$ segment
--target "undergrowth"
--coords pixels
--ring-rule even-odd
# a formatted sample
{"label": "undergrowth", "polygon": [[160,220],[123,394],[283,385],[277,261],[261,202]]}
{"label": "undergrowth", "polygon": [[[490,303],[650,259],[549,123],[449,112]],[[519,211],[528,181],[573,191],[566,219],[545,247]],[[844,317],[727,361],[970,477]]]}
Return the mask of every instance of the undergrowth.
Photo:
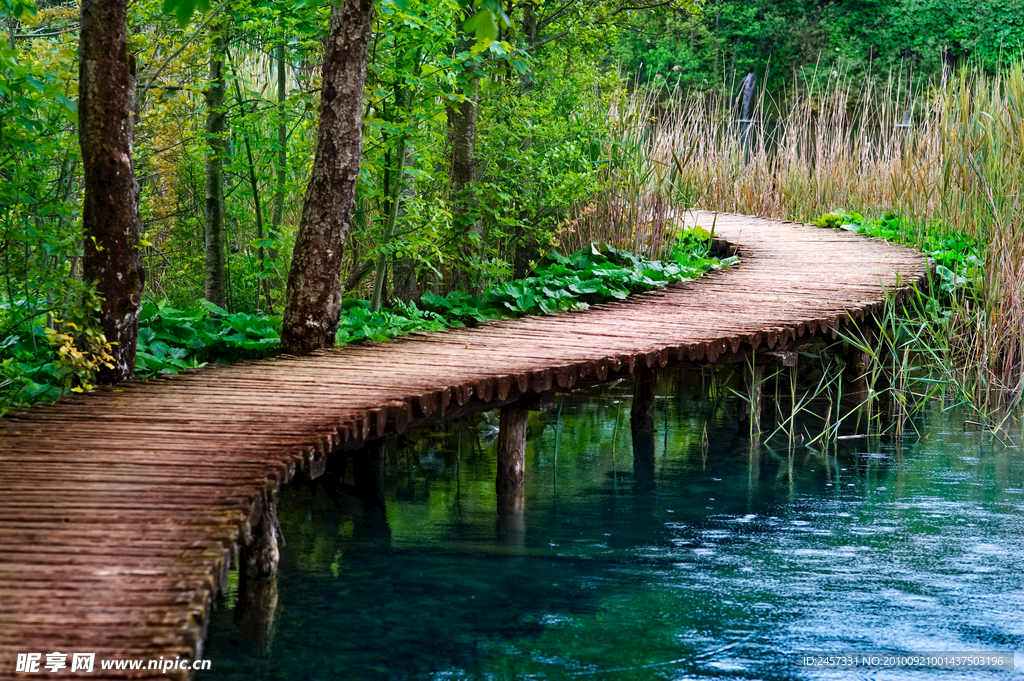
{"label": "undergrowth", "polygon": [[[567,257],[553,250],[541,260],[530,277],[499,284],[476,296],[455,291],[444,297],[427,292],[419,304],[401,305],[371,313],[369,300],[346,299],[335,341],[339,345],[364,341],[384,341],[404,334],[473,325],[492,319],[577,310],[673,283],[694,279],[714,269],[732,265],[737,258],[719,260],[710,256],[707,239],[695,232],[681,234],[666,261],[649,260],[606,244],[594,244]],[[163,302],[145,302],[140,313],[136,368],[140,378],[199,367],[211,362],[224,363],[267,357],[278,353],[281,317],[229,312],[203,300],[194,308],[180,309]],[[75,352],[70,335],[27,323],[0,341],[0,413],[38,401],[57,399],[71,390],[89,390],[94,372],[69,375],[68,353]]]}
{"label": "undergrowth", "polygon": [[825,214],[812,222],[817,226],[841,229],[914,247],[926,254],[935,262],[938,288],[947,293],[951,293],[979,280],[984,270],[984,262],[978,238],[963,232],[945,229],[938,225],[921,228],[896,212],[887,212],[877,219],[869,219],[856,212],[839,211]]}

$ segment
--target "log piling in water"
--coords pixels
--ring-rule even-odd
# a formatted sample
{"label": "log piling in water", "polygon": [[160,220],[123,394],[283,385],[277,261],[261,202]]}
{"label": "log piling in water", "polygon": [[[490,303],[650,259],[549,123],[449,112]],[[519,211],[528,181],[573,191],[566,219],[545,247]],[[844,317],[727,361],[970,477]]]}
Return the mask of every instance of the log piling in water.
{"label": "log piling in water", "polygon": [[243,549],[243,571],[247,578],[257,581],[275,577],[280,559],[279,540],[282,536],[272,488],[268,485],[260,499],[260,509],[251,533],[251,540]]}
{"label": "log piling in water", "polygon": [[353,540],[377,546],[385,547],[390,545],[391,531],[386,518],[384,440],[375,440],[366,444],[362,451],[355,454],[353,460],[353,479],[354,493],[360,507],[353,510]]}
{"label": "log piling in water", "polygon": [[852,343],[847,343],[845,379],[849,381],[855,393],[867,393],[870,386],[870,374],[873,364],[876,360],[878,329],[877,324],[873,320],[862,324],[855,330],[851,330],[851,335],[862,346]]}
{"label": "log piling in water", "polygon": [[[339,449],[356,450],[388,434],[502,406],[525,412],[523,399],[617,379],[674,362],[745,360],[752,352],[789,351],[793,345],[849,329],[851,316],[861,322],[881,308],[887,293],[928,279],[928,260],[914,251],[841,231],[749,217],[705,214],[696,221],[740,251],[741,265],[686,283],[577,312],[486,323],[474,329],[457,329],[268,360],[207,367],[145,382],[128,383],[9,414],[0,421],[0,662],[0,675],[10,674],[18,652],[95,651],[98,658],[193,657],[200,651],[213,597],[226,586],[228,567],[261,516],[267,487],[278,488],[299,473],[315,478]],[[361,531],[376,541],[389,540],[377,473],[373,474],[374,495],[365,496]],[[521,491],[521,458],[509,456],[512,471],[504,477]],[[131,673],[109,671],[94,678],[124,678]],[[523,451],[509,441],[506,453]]]}
{"label": "log piling in water", "polygon": [[637,370],[634,376],[634,390],[631,405],[630,420],[632,433],[654,432],[654,410],[656,395],[656,382],[657,376],[653,370],[645,368]]}
{"label": "log piling in water", "polygon": [[239,643],[243,650],[261,657],[269,657],[274,641],[278,601],[278,585],[276,576],[258,579],[243,575],[240,582],[239,597],[236,606],[235,614],[239,627]]}
{"label": "log piling in water", "polygon": [[507,406],[500,409],[498,444],[498,460],[496,480],[496,490],[500,496],[522,488],[525,474],[525,452],[527,429],[528,410],[518,406]]}
{"label": "log piling in water", "polygon": [[526,528],[525,523],[525,489],[521,486],[506,491],[497,495],[497,533],[499,542],[504,546],[511,549],[523,549],[525,545]]}

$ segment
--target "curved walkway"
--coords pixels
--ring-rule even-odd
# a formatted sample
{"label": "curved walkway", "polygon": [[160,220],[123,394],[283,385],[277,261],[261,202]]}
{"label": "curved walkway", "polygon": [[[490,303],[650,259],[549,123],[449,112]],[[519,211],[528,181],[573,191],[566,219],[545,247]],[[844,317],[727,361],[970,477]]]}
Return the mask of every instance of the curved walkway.
{"label": "curved walkway", "polygon": [[[299,471],[317,477],[330,451],[390,432],[520,400],[553,389],[607,380],[632,372],[637,363],[653,367],[676,361],[715,362],[835,330],[882,307],[885,290],[926,280],[929,263],[915,251],[840,231],[748,217],[718,215],[715,234],[740,248],[741,265],[700,279],[581,312],[490,323],[477,328],[413,335],[386,343],[344,347],[303,358],[289,357],[204,369],[103,390],[10,415],[0,423],[0,679],[14,676],[16,653],[57,653],[96,652],[95,679],[131,674],[100,671],[99,659],[195,657],[200,654],[212,599],[225,584],[230,561],[247,538],[268,481],[278,487]],[[81,673],[71,674],[69,665],[46,678],[84,678]],[[168,678],[185,678],[185,672],[168,672]],[[705,213],[699,219],[708,228],[712,217]]]}

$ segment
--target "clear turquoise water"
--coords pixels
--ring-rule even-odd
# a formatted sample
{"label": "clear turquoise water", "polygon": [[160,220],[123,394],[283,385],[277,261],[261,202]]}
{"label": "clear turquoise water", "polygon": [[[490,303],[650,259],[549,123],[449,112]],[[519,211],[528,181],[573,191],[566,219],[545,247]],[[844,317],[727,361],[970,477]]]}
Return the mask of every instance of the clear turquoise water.
{"label": "clear turquoise water", "polygon": [[288,544],[282,551],[278,603],[271,638],[260,642],[242,633],[234,590],[220,603],[212,621],[205,655],[214,667],[200,679],[412,680],[417,679],[989,679],[1024,678],[1024,672],[809,671],[793,664],[793,652],[1024,650],[1024,457],[1020,448],[993,445],[990,438],[956,428],[937,406],[917,423],[928,435],[898,444],[884,439],[847,440],[826,454],[801,445],[753,448],[730,400],[715,408],[697,386],[679,387],[665,380],[658,393],[654,482],[634,479],[625,387],[564,398],[560,411],[532,415],[522,516],[496,517],[494,427],[482,420],[387,446],[385,509],[374,514],[352,490],[328,483],[296,485],[281,493],[280,514]]}

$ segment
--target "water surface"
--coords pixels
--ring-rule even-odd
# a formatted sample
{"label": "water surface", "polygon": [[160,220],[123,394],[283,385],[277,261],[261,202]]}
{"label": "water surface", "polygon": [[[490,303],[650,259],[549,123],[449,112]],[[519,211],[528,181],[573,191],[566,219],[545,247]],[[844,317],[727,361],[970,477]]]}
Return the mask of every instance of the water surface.
{"label": "water surface", "polygon": [[1018,672],[811,672],[793,665],[793,652],[1024,650],[1024,470],[1020,448],[993,445],[991,438],[957,429],[937,406],[918,423],[927,436],[898,442],[877,438],[845,441],[826,452],[798,444],[752,445],[732,399],[709,403],[707,387],[679,386],[670,378],[659,387],[653,475],[635,475],[628,422],[629,396],[624,386],[563,398],[560,408],[531,417],[524,505],[498,516],[494,488],[496,419],[488,417],[388,445],[383,506],[341,482],[292,486],[281,494],[280,513],[287,544],[282,553],[277,610],[271,639],[259,641],[241,625],[233,590],[213,617],[205,655],[214,665],[203,679],[405,680],[424,679],[825,679],[1024,678]]}

